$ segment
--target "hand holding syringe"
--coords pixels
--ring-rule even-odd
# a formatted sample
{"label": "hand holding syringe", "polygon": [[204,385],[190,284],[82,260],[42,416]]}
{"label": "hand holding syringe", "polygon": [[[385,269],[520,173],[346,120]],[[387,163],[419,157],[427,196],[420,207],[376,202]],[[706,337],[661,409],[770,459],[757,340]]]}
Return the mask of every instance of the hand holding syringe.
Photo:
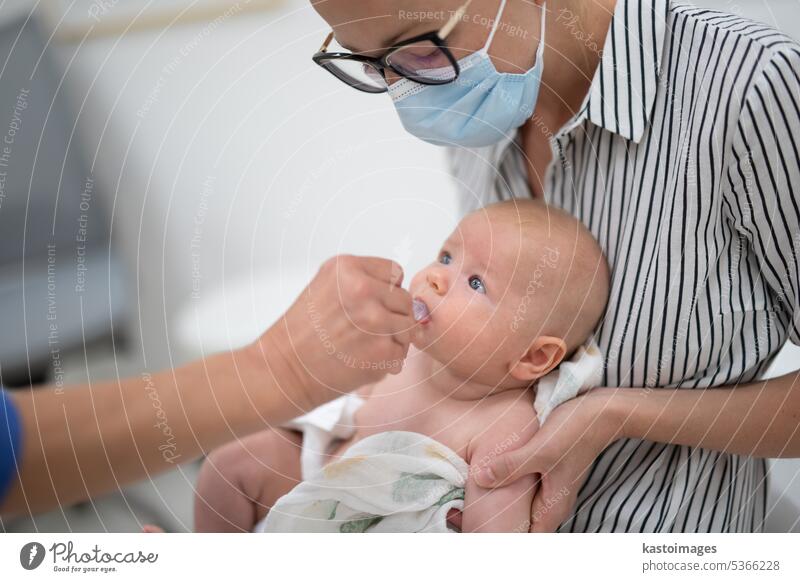
{"label": "hand holding syringe", "polygon": [[328,260],[282,318],[258,340],[264,352],[277,351],[286,365],[286,373],[298,387],[297,399],[306,407],[316,406],[335,396],[379,380],[387,374],[398,374],[402,369],[416,322],[410,293],[402,288],[403,270],[397,263],[384,258],[341,255]]}

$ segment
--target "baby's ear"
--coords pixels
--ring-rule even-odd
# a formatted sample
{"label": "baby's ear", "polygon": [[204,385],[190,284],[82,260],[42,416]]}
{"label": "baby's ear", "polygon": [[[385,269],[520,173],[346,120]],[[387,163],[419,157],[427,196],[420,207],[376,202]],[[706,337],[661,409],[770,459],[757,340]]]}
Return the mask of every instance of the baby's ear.
{"label": "baby's ear", "polygon": [[560,364],[566,353],[566,344],[562,338],[550,336],[539,336],[533,342],[519,361],[511,363],[509,373],[514,378],[523,381],[530,382],[544,376]]}

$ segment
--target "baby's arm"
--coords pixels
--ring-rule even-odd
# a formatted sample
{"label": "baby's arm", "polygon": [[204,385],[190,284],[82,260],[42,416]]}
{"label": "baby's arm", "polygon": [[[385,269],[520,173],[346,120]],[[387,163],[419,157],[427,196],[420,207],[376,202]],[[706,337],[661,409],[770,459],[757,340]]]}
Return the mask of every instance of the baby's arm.
{"label": "baby's arm", "polygon": [[470,465],[465,494],[465,505],[462,518],[462,532],[527,532],[529,528],[531,505],[536,489],[536,475],[527,475],[505,487],[493,489],[484,489],[476,484],[474,478],[478,470],[499,454],[518,448],[530,440],[538,429],[539,425],[532,403],[525,399],[515,403],[509,408],[501,409],[499,416],[491,420],[491,425],[473,439],[468,456]]}

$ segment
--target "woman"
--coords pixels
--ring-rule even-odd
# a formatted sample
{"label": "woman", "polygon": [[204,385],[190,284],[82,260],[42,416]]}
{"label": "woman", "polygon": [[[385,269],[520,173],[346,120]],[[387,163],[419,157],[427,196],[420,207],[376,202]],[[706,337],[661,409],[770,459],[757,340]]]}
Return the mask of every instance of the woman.
{"label": "woman", "polygon": [[328,260],[286,314],[256,342],[236,352],[216,355],[174,370],[119,381],[58,389],[45,387],[11,394],[0,390],[0,510],[3,516],[41,511],[91,497],[170,468],[179,458],[183,463],[230,440],[294,417],[338,395],[402,370],[413,324],[411,296],[401,288],[402,272],[398,264],[381,258],[341,256]]}
{"label": "woman", "polygon": [[762,531],[766,510],[766,457],[800,457],[800,436],[796,430],[800,403],[796,373],[766,381],[756,380],[787,339],[800,344],[800,199],[800,46],[772,29],[737,17],[658,0],[471,0],[311,0],[340,45],[358,54],[331,53],[327,41],[314,60],[357,90],[389,93],[408,132],[450,149],[450,160],[467,209],[516,195],[542,198],[580,217],[600,242],[613,269],[611,299],[596,338],[606,357],[604,385],[559,407],[525,448],[495,459],[478,480],[490,487],[529,473],[542,474],[542,484],[532,506],[532,531],[704,531]]}

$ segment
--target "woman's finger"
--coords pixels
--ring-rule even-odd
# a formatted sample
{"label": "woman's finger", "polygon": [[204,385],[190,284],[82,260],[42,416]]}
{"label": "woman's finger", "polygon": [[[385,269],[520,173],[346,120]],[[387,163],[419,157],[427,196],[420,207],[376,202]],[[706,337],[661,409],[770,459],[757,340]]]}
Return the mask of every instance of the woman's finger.
{"label": "woman's finger", "polygon": [[480,469],[475,478],[476,483],[481,487],[490,488],[508,485],[525,475],[544,471],[539,466],[534,447],[530,444],[534,442],[535,437],[529,443],[518,449],[508,452],[496,457]]}
{"label": "woman's finger", "polygon": [[398,287],[402,284],[403,276],[403,268],[396,262],[388,259],[377,257],[359,257],[361,266],[368,275],[378,280]]}
{"label": "woman's finger", "polygon": [[[392,339],[395,343],[404,353],[407,352],[410,343],[412,338],[412,331],[409,329],[396,332],[392,334]],[[405,354],[403,357],[405,358]]]}
{"label": "woman's finger", "polygon": [[411,323],[413,323],[412,312],[412,298],[409,292],[401,288],[390,286],[388,291],[380,295],[381,301],[385,308],[394,313],[412,318]]}
{"label": "woman's finger", "polygon": [[382,314],[373,321],[368,328],[365,324],[363,329],[369,333],[379,336],[391,336],[399,343],[406,345],[410,342],[413,328],[415,324],[413,317],[406,315],[401,315],[388,312],[384,310]]}
{"label": "woman's finger", "polygon": [[403,369],[404,364],[408,351],[408,345],[400,345],[399,343],[395,343],[395,349],[394,356],[392,360],[392,366],[388,369],[388,373],[394,375],[399,374]]}

